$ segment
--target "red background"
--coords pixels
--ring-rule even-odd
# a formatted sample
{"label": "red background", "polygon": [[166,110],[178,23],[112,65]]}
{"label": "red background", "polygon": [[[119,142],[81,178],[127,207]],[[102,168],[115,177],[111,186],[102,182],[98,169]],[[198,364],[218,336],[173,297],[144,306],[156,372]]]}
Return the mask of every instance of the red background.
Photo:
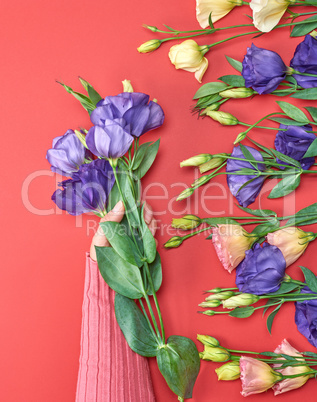
{"label": "red background", "polygon": [[[164,23],[180,29],[197,29],[194,0],[163,0],[151,2],[147,0],[112,2],[108,1],[56,0],[52,2],[12,0],[3,7],[0,27],[1,45],[1,89],[2,175],[1,242],[3,246],[0,291],[0,302],[2,329],[0,333],[1,356],[0,360],[1,400],[8,402],[74,401],[78,366],[85,252],[89,247],[92,232],[87,230],[87,223],[92,217],[75,218],[56,210],[50,198],[56,186],[56,179],[50,172],[44,156],[54,137],[61,135],[69,128],[90,127],[89,117],[77,101],[54,81],[58,79],[79,90],[78,74],[92,83],[103,96],[121,92],[121,80],[131,79],[135,90],[145,92],[158,99],[166,114],[166,119],[163,127],[146,135],[145,141],[162,138],[158,159],[144,181],[144,187],[153,182],[166,185],[167,197],[149,200],[155,210],[164,213],[157,216],[165,228],[158,238],[163,265],[164,280],[159,295],[167,333],[187,336],[195,339],[197,333],[214,335],[225,345],[234,349],[273,350],[285,336],[298,350],[315,350],[298,331],[294,322],[294,305],[283,306],[274,324],[272,337],[268,334],[265,324],[259,313],[246,320],[223,317],[208,317],[197,314],[198,305],[203,299],[202,291],[216,286],[230,287],[235,281],[221,266],[210,243],[201,236],[187,242],[178,249],[167,251],[162,246],[169,237],[166,227],[178,211],[206,216],[199,197],[176,204],[170,201],[184,188],[173,183],[192,183],[195,172],[189,168],[179,169],[179,161],[195,154],[203,153],[231,152],[233,139],[241,130],[237,127],[225,128],[208,119],[200,120],[191,115],[192,97],[200,86],[191,73],[175,70],[168,58],[169,43],[152,54],[142,55],[135,50],[141,43],[156,36],[142,28],[143,23],[160,26]],[[240,381],[218,383],[214,370],[217,364],[204,362],[193,393],[193,401],[242,401]],[[202,82],[214,81],[221,75],[235,73],[225,60],[225,54],[240,60],[253,39],[245,37],[212,49],[208,55],[209,67]],[[277,108],[274,96],[264,96],[251,100],[231,101],[221,110],[230,111],[243,121],[252,122]],[[295,206],[297,210],[315,201],[317,192],[314,176],[303,178],[295,197],[271,201],[262,196],[262,206],[272,208],[280,213]],[[277,51],[288,64],[300,38],[289,39],[289,30],[285,28],[253,40],[257,45]],[[153,358],[150,362],[157,402],[174,401],[177,397],[167,388]],[[301,389],[278,397],[279,401],[315,400],[316,385],[313,380]],[[205,198],[205,202],[210,211],[230,213],[230,200]],[[217,25],[222,26],[248,21],[242,14],[251,12],[246,7],[235,10]],[[315,269],[316,243],[311,245],[298,264]],[[252,136],[268,145],[273,145],[274,133],[257,131]],[[199,44],[212,43],[227,36],[228,32],[198,39]],[[270,391],[264,394],[250,397],[250,401],[274,399]],[[163,190],[154,186],[148,195],[163,196]],[[222,195],[218,188],[209,188],[205,196]],[[301,278],[295,265],[287,273]],[[234,215],[239,215],[239,209],[234,206]],[[218,182],[225,184],[224,176]]]}

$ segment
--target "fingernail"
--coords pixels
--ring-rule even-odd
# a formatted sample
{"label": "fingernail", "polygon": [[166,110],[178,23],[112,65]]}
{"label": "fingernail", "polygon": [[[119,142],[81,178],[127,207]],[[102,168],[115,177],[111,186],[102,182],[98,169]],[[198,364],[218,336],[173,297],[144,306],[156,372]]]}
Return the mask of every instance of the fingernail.
{"label": "fingernail", "polygon": [[124,209],[124,205],[122,201],[120,200],[114,207],[112,210],[112,212],[117,213],[119,213],[123,211]]}

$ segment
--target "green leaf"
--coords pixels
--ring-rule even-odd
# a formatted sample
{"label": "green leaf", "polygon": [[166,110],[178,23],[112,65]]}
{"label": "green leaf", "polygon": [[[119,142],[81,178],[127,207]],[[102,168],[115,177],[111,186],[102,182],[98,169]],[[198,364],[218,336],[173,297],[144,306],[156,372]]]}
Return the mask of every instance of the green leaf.
{"label": "green leaf", "polygon": [[184,399],[191,398],[194,385],[200,369],[200,361],[197,349],[193,341],[185,337],[179,336],[170,336],[167,341],[167,344],[160,348],[157,354],[157,362],[159,369],[171,390],[177,395]]}
{"label": "green leaf", "polygon": [[225,75],[218,78],[218,80],[220,80],[231,86],[236,87],[243,87],[245,86],[245,82],[244,78],[240,75]]}
{"label": "green leaf", "polygon": [[306,284],[312,292],[317,293],[317,279],[314,273],[306,267],[300,266],[305,278]]}
{"label": "green leaf", "polygon": [[273,198],[277,198],[282,197],[290,193],[296,189],[299,186],[300,182],[300,174],[293,174],[288,176],[287,176],[280,181],[272,190],[269,195],[268,198],[272,199]]}
{"label": "green leaf", "polygon": [[217,102],[223,98],[220,95],[216,94],[211,94],[213,95],[206,96],[199,99],[198,100],[196,104],[196,108],[198,108],[202,109],[207,107]]}
{"label": "green leaf", "polygon": [[287,102],[281,101],[277,101],[277,103],[286,115],[290,117],[292,119],[298,122],[310,123],[309,122],[309,120],[302,110],[295,106]]}
{"label": "green leaf", "polygon": [[131,299],[138,299],[142,297],[145,292],[142,279],[139,268],[122,259],[112,247],[95,247],[96,251],[99,270],[106,283],[115,291]]}
{"label": "green leaf", "polygon": [[268,119],[285,125],[292,126],[302,126],[306,124],[306,123],[294,121],[294,120],[289,119],[285,118],[273,117],[272,118]]}
{"label": "green leaf", "polygon": [[289,75],[283,80],[291,83],[296,87],[297,87],[297,82],[294,77],[293,77],[290,75]]}
{"label": "green leaf", "polygon": [[229,316],[239,318],[245,318],[249,317],[254,313],[255,309],[253,306],[248,306],[244,307],[237,307],[229,313]]}
{"label": "green leaf", "polygon": [[212,20],[212,12],[211,11],[208,18],[208,22],[209,26],[212,30],[214,30],[214,26]]}
{"label": "green leaf", "polygon": [[[149,268],[152,278],[155,290],[157,292],[161,286],[162,282],[162,274],[161,259],[159,254],[157,251],[155,259],[152,263],[149,264]],[[146,291],[148,295],[152,295],[152,292],[149,286],[148,286],[146,290]]]}
{"label": "green leaf", "polygon": [[[249,139],[250,141],[258,147],[267,153],[268,155],[272,155],[273,157],[272,149],[270,148],[268,148],[258,143],[250,138]],[[261,153],[264,158],[266,156],[262,154],[264,153]]]}
{"label": "green leaf", "polygon": [[214,94],[217,94],[222,91],[229,88],[228,87],[227,84],[226,84],[222,82],[211,82],[201,86],[195,94],[193,98],[194,99],[199,99],[199,98]]}
{"label": "green leaf", "polygon": [[141,179],[148,171],[152,165],[156,157],[158,150],[160,142],[160,139],[150,145],[147,149],[140,165],[135,171],[134,169],[134,176],[135,174],[138,179]]}
{"label": "green leaf", "polygon": [[90,112],[96,108],[96,107],[90,99],[86,96],[80,93],[73,91],[74,90],[70,87],[58,81],[56,82],[58,83],[64,87],[67,92],[71,94],[78,100],[79,100],[84,109]]}
{"label": "green leaf", "polygon": [[233,219],[225,217],[221,218],[206,218],[202,219],[202,222],[206,223],[212,226],[216,226],[219,224],[234,224],[239,225],[238,222]]}
{"label": "green leaf", "polygon": [[269,315],[267,319],[267,328],[270,334],[271,334],[272,327],[273,321],[277,313],[281,307],[281,304],[277,306]]}
{"label": "green leaf", "polygon": [[142,223],[141,230],[143,244],[145,256],[148,263],[152,263],[155,259],[157,253],[155,240],[144,219],[144,204],[141,211],[141,219]]}
{"label": "green leaf", "polygon": [[279,354],[272,352],[260,352],[262,353],[258,353],[261,355],[271,357],[278,357],[279,355]]}
{"label": "green leaf", "polygon": [[309,157],[313,157],[317,156],[317,137],[311,144],[308,148],[306,152],[303,157],[304,158]]}
{"label": "green leaf", "polygon": [[[311,205],[300,210],[291,218],[287,221],[287,225],[294,225],[298,226],[303,225],[317,223],[317,203],[316,203],[311,204]],[[309,217],[310,215],[312,219],[308,219],[305,223],[300,223],[301,220],[306,219]]]}
{"label": "green leaf", "polygon": [[265,234],[275,230],[278,228],[279,228],[280,223],[279,222],[277,219],[271,219],[266,222],[258,225],[252,230],[252,234]]}
{"label": "green leaf", "polygon": [[265,304],[265,308],[263,309],[263,313],[262,315],[264,316],[266,312],[267,312],[270,307],[275,306],[276,306],[276,303],[279,303],[283,300],[280,298],[271,298],[270,300],[269,298]]}
{"label": "green leaf", "polygon": [[122,331],[129,346],[132,350],[140,355],[148,357],[152,357],[156,356],[158,349],[158,345],[155,337],[154,337],[144,316],[134,301],[119,294],[116,294],[115,299],[115,312],[117,321]]}
{"label": "green leaf", "polygon": [[240,72],[242,72],[242,64],[241,62],[234,59],[228,56],[225,56],[229,64],[235,69]]}
{"label": "green leaf", "polygon": [[137,149],[137,150],[134,156],[133,164],[132,169],[135,170],[138,168],[143,160],[146,153],[149,147],[152,143],[153,142],[148,142],[143,144]]}
{"label": "green leaf", "polygon": [[280,288],[276,291],[269,294],[272,295],[276,295],[289,293],[298,288],[298,285],[291,282],[282,282]]}
{"label": "green leaf", "polygon": [[137,203],[138,195],[136,192],[133,179],[130,176],[128,171],[122,169],[120,176],[120,184],[125,201],[126,207],[126,211],[124,212],[128,215],[130,220],[133,227],[139,227],[140,223],[139,212]]}
{"label": "green leaf", "polygon": [[301,166],[300,162],[278,151],[274,149],[272,149],[272,152],[276,158],[280,159],[282,162],[286,162],[288,164],[301,168]]}
{"label": "green leaf", "polygon": [[87,81],[80,77],[79,78],[80,82],[88,93],[88,95],[93,104],[96,105],[99,101],[103,99],[98,92],[94,89],[92,85],[87,82]]}
{"label": "green leaf", "polygon": [[246,212],[251,215],[259,217],[265,217],[272,216],[276,217],[278,215],[273,210],[265,209],[253,209],[245,207],[239,206],[241,205],[236,204],[240,209]]}
{"label": "green leaf", "polygon": [[295,89],[293,88],[288,88],[290,89],[285,89],[273,91],[271,94],[274,94],[272,95],[283,97],[291,94],[294,93]]}
{"label": "green leaf", "polygon": [[[243,144],[239,144],[241,150],[245,158],[245,159],[250,160],[253,162],[249,162],[254,168],[258,170],[258,161],[251,153]],[[253,173],[255,173],[254,171]]]}
{"label": "green leaf", "polygon": [[[304,22],[306,23],[295,25],[293,28],[290,36],[292,37],[296,37],[303,36],[310,33],[312,31],[317,27],[317,16],[315,15],[299,22]],[[307,23],[307,21],[311,21],[311,23]]]}
{"label": "green leaf", "polygon": [[311,116],[314,122],[317,122],[317,108],[315,107],[308,107],[310,106],[304,108],[307,109]]}
{"label": "green leaf", "polygon": [[317,98],[317,88],[306,88],[308,89],[299,90],[292,95],[291,96],[292,98],[308,100],[316,100]]}
{"label": "green leaf", "polygon": [[128,235],[127,228],[123,225],[119,223],[115,222],[108,221],[100,223],[107,239],[115,251],[126,261],[136,266],[140,267],[144,264],[141,261],[141,256],[139,255],[135,245]]}

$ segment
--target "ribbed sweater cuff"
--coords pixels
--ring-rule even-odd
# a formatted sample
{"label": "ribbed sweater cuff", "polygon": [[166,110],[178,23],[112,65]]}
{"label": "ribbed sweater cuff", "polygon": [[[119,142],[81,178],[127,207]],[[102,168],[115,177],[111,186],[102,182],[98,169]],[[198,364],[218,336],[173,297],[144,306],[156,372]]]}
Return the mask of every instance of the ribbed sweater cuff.
{"label": "ribbed sweater cuff", "polygon": [[82,313],[81,346],[76,398],[76,402],[155,402],[148,363],[147,359],[137,354],[130,349],[116,321],[114,309],[114,300],[115,292],[110,289],[101,276],[96,262],[90,259],[87,252],[84,294]]}

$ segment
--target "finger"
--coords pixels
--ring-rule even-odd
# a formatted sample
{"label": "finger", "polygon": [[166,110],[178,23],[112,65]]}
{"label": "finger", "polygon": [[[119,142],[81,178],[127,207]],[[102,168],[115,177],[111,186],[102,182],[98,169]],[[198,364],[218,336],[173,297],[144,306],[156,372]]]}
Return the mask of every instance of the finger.
{"label": "finger", "polygon": [[148,227],[151,232],[154,237],[157,229],[157,222],[155,218],[152,218],[152,219],[148,225]]}
{"label": "finger", "polygon": [[110,212],[105,215],[105,217],[101,218],[100,222],[104,222],[109,221],[116,222],[120,223],[123,218],[125,210],[124,205],[122,201],[119,201]]}
{"label": "finger", "polygon": [[144,219],[145,223],[149,225],[153,217],[153,211],[151,206],[146,202],[144,202]]}

